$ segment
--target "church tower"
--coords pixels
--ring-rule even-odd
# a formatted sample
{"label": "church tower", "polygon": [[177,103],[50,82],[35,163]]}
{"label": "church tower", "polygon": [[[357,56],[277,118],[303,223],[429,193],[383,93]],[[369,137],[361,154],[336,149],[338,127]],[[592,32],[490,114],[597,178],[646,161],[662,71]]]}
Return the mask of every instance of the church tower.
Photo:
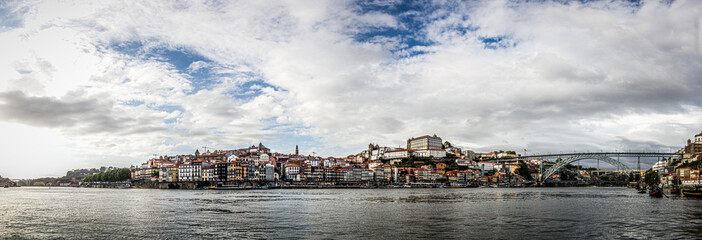
{"label": "church tower", "polygon": [[299,150],[298,145],[296,145],[295,152],[295,156],[299,156]]}

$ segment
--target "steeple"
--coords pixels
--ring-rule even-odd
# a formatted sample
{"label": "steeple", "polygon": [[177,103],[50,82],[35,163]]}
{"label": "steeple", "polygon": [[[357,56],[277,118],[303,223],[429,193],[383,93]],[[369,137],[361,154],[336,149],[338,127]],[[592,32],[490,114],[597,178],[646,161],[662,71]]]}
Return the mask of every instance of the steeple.
{"label": "steeple", "polygon": [[295,152],[295,156],[298,156],[299,154],[299,150],[298,145],[296,145]]}
{"label": "steeple", "polygon": [[195,156],[197,158],[198,158],[200,153],[199,154],[199,149],[196,149]]}

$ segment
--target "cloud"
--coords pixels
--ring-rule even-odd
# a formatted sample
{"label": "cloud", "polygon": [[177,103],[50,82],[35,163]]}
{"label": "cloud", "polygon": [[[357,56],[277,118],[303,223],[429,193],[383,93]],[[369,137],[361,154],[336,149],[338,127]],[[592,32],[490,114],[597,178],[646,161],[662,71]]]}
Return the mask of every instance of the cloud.
{"label": "cloud", "polygon": [[702,3],[684,0],[671,2],[588,1],[584,2],[535,1],[407,2],[395,1],[357,2],[350,1],[248,2],[80,2],[59,5],[53,2],[11,2],[0,5],[0,14],[12,21],[0,27],[0,60],[0,110],[4,120],[59,132],[71,138],[75,155],[123,164],[142,160],[154,153],[173,154],[201,146],[234,147],[262,141],[276,143],[272,148],[292,149],[298,141],[321,155],[345,155],[358,152],[370,142],[393,146],[402,145],[408,137],[435,133],[457,145],[480,151],[527,149],[531,152],[586,151],[626,149],[669,150],[699,131],[702,83],[698,79],[702,70],[698,46],[698,26]]}
{"label": "cloud", "polygon": [[104,133],[108,132],[114,134],[141,134],[166,130],[158,124],[152,125],[148,118],[135,118],[113,114],[113,103],[94,96],[83,96],[82,92],[70,93],[62,98],[28,96],[18,91],[0,93],[0,114],[6,119],[32,126],[67,129],[76,134]]}

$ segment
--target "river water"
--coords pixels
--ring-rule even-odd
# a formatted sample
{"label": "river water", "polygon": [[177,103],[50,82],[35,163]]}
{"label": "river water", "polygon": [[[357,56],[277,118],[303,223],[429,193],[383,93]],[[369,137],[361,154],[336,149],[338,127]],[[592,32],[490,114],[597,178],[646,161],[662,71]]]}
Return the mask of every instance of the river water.
{"label": "river water", "polygon": [[313,238],[374,239],[441,238],[514,239],[547,238],[630,238],[698,239],[702,237],[702,201],[677,197],[655,199],[627,188],[519,188],[429,189],[292,189],[233,191],[199,190],[108,189],[22,187],[18,188],[0,189],[0,238],[20,238],[115,239],[138,238],[161,239],[222,238]]}

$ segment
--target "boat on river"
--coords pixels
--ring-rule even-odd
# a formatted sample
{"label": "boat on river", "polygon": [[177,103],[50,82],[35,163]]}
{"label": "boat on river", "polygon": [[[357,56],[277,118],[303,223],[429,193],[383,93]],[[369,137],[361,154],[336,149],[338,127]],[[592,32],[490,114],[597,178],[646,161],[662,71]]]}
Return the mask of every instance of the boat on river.
{"label": "boat on river", "polygon": [[702,198],[702,189],[697,188],[699,189],[682,190],[682,192],[683,196],[687,197],[691,197]]}
{"label": "boat on river", "polygon": [[670,194],[673,195],[680,195],[681,193],[681,189],[678,187],[674,187],[670,190]]}
{"label": "boat on river", "polygon": [[653,197],[657,197],[658,198],[662,197],[662,191],[664,191],[660,188],[654,187],[656,188],[651,188],[651,190],[649,192],[649,196]]}
{"label": "boat on river", "polygon": [[207,189],[218,190],[259,190],[272,188],[276,188],[277,186],[274,185],[272,186],[267,185],[265,186],[252,187],[248,186],[240,186],[226,185],[222,185],[224,186],[210,187]]}

